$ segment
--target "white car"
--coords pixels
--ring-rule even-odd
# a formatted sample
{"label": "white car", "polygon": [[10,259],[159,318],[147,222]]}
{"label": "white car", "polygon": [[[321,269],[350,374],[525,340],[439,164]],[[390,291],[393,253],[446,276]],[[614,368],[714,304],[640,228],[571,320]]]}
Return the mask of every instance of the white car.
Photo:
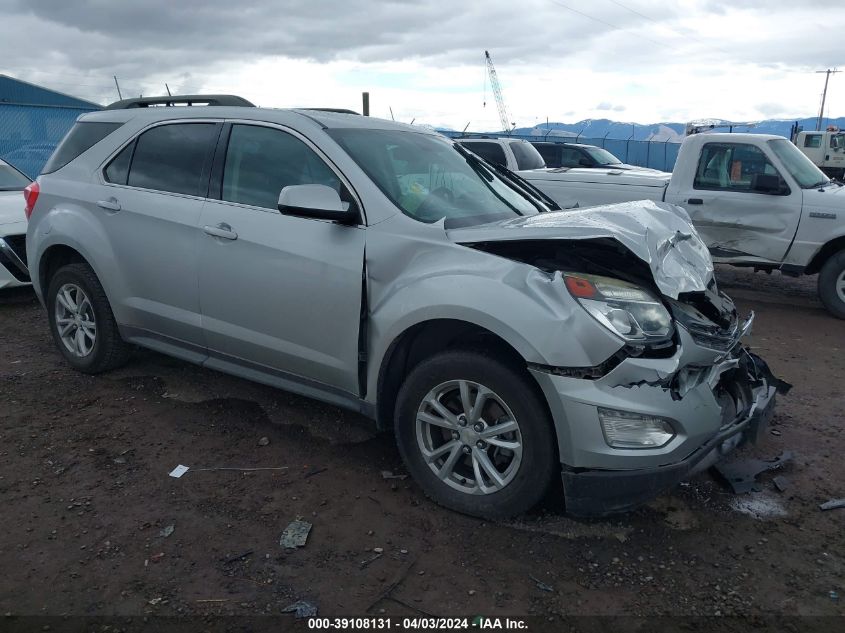
{"label": "white car", "polygon": [[22,192],[32,182],[25,175],[4,161],[0,159],[0,289],[29,285],[30,278],[27,266],[25,243],[27,223],[24,211],[25,203]]}

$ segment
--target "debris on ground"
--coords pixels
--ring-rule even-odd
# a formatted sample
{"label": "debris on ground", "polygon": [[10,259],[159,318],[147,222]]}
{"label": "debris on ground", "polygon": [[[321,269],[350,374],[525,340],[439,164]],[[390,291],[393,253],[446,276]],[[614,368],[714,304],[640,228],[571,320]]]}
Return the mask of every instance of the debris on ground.
{"label": "debris on ground", "polygon": [[845,508],[845,498],[840,499],[834,499],[826,502],[819,505],[819,508],[823,511],[832,510],[834,509]]}
{"label": "debris on ground", "polygon": [[394,474],[392,471],[384,470],[381,473],[383,479],[387,480],[394,479],[398,479],[403,480],[409,476],[405,474]]}
{"label": "debris on ground", "polygon": [[776,488],[780,492],[785,492],[789,487],[790,483],[788,479],[783,476],[779,475],[773,478],[773,483]]}
{"label": "debris on ground", "polygon": [[287,549],[295,549],[305,545],[312,526],[312,524],[308,522],[300,520],[295,520],[288,525],[283,532],[280,539],[280,545]]}
{"label": "debris on ground", "polygon": [[247,550],[241,554],[230,558],[224,561],[224,564],[228,565],[233,563],[238,562],[248,557],[254,553],[254,550]]}
{"label": "debris on ground", "polygon": [[834,600],[838,600],[839,596],[838,592],[834,590],[830,590],[829,595],[830,599]]}
{"label": "debris on ground", "polygon": [[169,473],[169,477],[179,478],[186,473],[189,469],[189,467],[180,464]]}
{"label": "debris on ground", "polygon": [[554,588],[533,576],[529,574],[529,578],[534,582],[537,588],[543,591],[548,592],[554,592]]}
{"label": "debris on ground", "polygon": [[755,490],[757,476],[764,472],[778,469],[793,459],[793,452],[784,450],[779,456],[771,460],[751,459],[718,463],[713,467],[730,486],[735,494],[743,494]]}
{"label": "debris on ground", "polygon": [[307,479],[321,473],[325,472],[329,469],[325,467],[321,467],[323,468],[317,468],[312,470],[305,474],[304,479]]}
{"label": "debris on ground", "polygon": [[[374,555],[367,559],[363,560],[360,564],[360,568],[363,569],[367,567],[368,565],[382,557],[382,552],[376,552]],[[376,549],[381,549],[380,547]]]}
{"label": "debris on ground", "polygon": [[729,505],[735,510],[759,520],[769,520],[789,515],[783,505],[780,497],[763,493],[758,494],[733,498]]}
{"label": "debris on ground", "polygon": [[172,535],[175,530],[175,526],[171,524],[165,527],[159,532],[159,536],[165,538],[170,537],[168,536]]}
{"label": "debris on ground", "polygon": [[318,612],[317,606],[307,601],[300,600],[283,608],[281,613],[293,613],[296,619],[316,616]]}
{"label": "debris on ground", "polygon": [[258,441],[258,446],[265,446],[269,445],[270,441],[268,437],[264,436],[265,437],[261,437]]}

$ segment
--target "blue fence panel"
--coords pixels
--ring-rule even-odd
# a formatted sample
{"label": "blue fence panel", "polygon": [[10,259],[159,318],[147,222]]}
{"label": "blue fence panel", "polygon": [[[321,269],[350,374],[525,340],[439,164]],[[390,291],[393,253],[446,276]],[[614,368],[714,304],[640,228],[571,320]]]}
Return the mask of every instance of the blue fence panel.
{"label": "blue fence panel", "polygon": [[80,115],[96,109],[56,106],[19,105],[0,103],[0,159],[8,162],[33,179],[38,175],[55,148],[69,130]]}

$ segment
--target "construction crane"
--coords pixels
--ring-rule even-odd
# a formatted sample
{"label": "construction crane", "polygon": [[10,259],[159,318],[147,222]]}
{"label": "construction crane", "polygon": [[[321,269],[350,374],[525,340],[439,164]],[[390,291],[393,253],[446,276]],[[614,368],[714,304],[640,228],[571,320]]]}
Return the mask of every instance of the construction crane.
{"label": "construction crane", "polygon": [[[500,121],[502,126],[503,132],[509,133],[514,124],[510,123],[505,105],[501,88],[498,80],[496,71],[489,53],[486,49],[485,51],[486,65],[489,76],[492,89],[496,100]],[[486,98],[484,104],[486,107]]]}

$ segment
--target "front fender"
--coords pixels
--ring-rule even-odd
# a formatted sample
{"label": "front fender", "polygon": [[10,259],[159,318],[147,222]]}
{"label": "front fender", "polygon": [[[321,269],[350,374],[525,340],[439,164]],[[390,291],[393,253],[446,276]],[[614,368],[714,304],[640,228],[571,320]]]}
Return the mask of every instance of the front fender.
{"label": "front fender", "polygon": [[622,342],[594,320],[569,295],[559,273],[549,274],[529,265],[449,242],[419,241],[403,244],[391,239],[388,254],[381,250],[378,237],[372,236],[368,242],[369,306],[368,325],[370,345],[367,381],[369,394],[376,393],[379,370],[392,343],[412,327],[427,321],[446,319],[466,322],[488,330],[513,347],[526,362],[557,366],[588,367],[600,364],[621,348]]}

